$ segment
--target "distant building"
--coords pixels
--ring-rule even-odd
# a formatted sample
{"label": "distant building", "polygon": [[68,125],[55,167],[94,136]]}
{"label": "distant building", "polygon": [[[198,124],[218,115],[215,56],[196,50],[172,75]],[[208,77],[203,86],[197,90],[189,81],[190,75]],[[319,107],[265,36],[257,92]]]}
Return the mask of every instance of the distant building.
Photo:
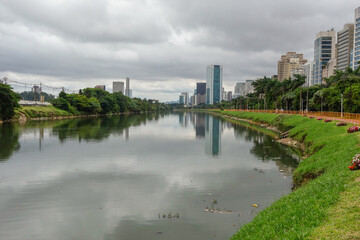
{"label": "distant building", "polygon": [[212,104],[221,102],[222,89],[223,81],[223,67],[219,65],[209,65],[208,67],[207,65],[206,78],[206,104]]}
{"label": "distant building", "polygon": [[38,85],[34,85],[32,88],[32,92],[35,93],[41,93],[41,89]]}
{"label": "distant building", "polygon": [[124,94],[124,82],[113,82],[113,93],[120,93]]}
{"label": "distant building", "polygon": [[334,75],[334,73],[337,67],[336,64],[336,59],[331,59],[331,60],[327,62],[327,64],[323,67],[322,72],[322,84],[325,84],[325,78],[328,78]]}
{"label": "distant building", "polygon": [[296,69],[292,70],[291,75],[291,79],[295,79],[296,74],[297,75],[300,75],[305,76],[305,65],[300,66],[298,69]]}
{"label": "distant building", "polygon": [[125,94],[126,96],[131,98],[132,96],[130,95],[132,95],[130,87],[130,80],[127,76],[126,81],[126,87]]}
{"label": "distant building", "polygon": [[180,95],[179,98],[179,104],[184,105],[185,105],[185,100],[184,95]]}
{"label": "distant building", "polygon": [[334,30],[330,30],[328,31],[324,31],[320,32],[316,35],[316,39],[314,43],[314,63],[313,76],[311,85],[320,85],[322,82],[322,70],[331,59],[336,59],[336,34]]}
{"label": "distant building", "polygon": [[360,57],[360,7],[358,7],[355,11],[355,24],[354,43],[353,60],[353,64],[355,70],[356,69],[359,67]]}
{"label": "distant building", "polygon": [[254,81],[255,80],[246,80],[245,83],[245,95],[252,93],[254,93],[254,88],[252,84]]}
{"label": "distant building", "polygon": [[282,55],[280,60],[278,62],[278,80],[280,81],[284,81],[285,79],[289,79],[291,76],[291,72],[296,69],[305,64],[308,61],[305,59],[303,59],[303,54],[299,54],[295,52],[287,52],[286,55]]}
{"label": "distant building", "polygon": [[240,83],[236,83],[234,90],[234,97],[236,98],[240,96],[245,96],[246,94],[246,83],[244,82],[238,82]]}
{"label": "distant building", "polygon": [[105,92],[105,87],[106,89],[105,85],[96,85],[95,88],[104,90]]}
{"label": "distant building", "polygon": [[230,92],[227,92],[227,101],[231,101],[232,99],[232,91],[228,91]]}
{"label": "distant building", "polygon": [[337,53],[337,60],[336,67],[337,65],[337,70],[342,71],[346,70],[350,66],[351,60],[351,53],[353,49],[354,43],[354,24],[346,24],[345,26],[344,24],[344,29],[338,32],[337,35],[338,52]]}
{"label": "distant building", "polygon": [[187,106],[189,105],[189,97],[188,92],[182,92],[180,96],[183,96],[184,99],[183,102],[184,100],[183,104]]}
{"label": "distant building", "polygon": [[197,83],[196,94],[196,105],[202,104],[206,104],[206,83]]}
{"label": "distant building", "polygon": [[304,67],[304,73],[305,77],[306,77],[304,86],[306,87],[311,86],[311,84],[313,73],[313,65],[314,65],[313,61],[310,62],[305,64]]}
{"label": "distant building", "polygon": [[223,101],[227,101],[227,93],[224,89],[223,87],[222,89],[222,95],[221,100]]}

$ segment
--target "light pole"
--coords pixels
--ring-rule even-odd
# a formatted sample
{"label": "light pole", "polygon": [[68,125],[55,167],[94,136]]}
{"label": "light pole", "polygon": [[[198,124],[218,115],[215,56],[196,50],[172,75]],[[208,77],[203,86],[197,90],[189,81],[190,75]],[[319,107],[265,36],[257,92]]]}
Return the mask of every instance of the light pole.
{"label": "light pole", "polygon": [[343,94],[341,94],[341,118],[343,118]]}

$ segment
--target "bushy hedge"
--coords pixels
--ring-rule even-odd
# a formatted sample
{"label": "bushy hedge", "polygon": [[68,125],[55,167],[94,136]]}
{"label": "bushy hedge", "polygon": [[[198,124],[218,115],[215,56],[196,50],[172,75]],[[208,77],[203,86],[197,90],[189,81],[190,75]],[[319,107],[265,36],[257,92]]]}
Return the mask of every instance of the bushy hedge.
{"label": "bushy hedge", "polygon": [[14,109],[18,107],[19,107],[18,102],[20,98],[20,97],[17,93],[13,92],[11,87],[9,85],[3,84],[0,83],[0,119],[4,120],[11,119],[14,115],[15,114]]}

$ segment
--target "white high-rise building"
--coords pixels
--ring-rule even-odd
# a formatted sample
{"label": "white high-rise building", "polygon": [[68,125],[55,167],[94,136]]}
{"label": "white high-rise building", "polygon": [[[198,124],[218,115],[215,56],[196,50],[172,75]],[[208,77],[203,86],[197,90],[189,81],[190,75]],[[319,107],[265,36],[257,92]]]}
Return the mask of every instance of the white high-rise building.
{"label": "white high-rise building", "polygon": [[207,65],[206,78],[206,104],[210,105],[208,104],[220,103],[222,99],[222,95],[223,75],[223,67],[220,65],[209,65],[208,67]]}
{"label": "white high-rise building", "polygon": [[124,82],[113,82],[113,93],[120,93],[124,94]]}
{"label": "white high-rise building", "polygon": [[126,96],[131,98],[130,82],[130,80],[127,76],[126,81],[126,87],[125,94]]}
{"label": "white high-rise building", "polygon": [[311,86],[313,73],[313,68],[314,62],[312,61],[310,62],[305,64],[304,67],[304,73],[305,77],[306,77],[304,86],[307,87]]}
{"label": "white high-rise building", "polygon": [[339,31],[337,35],[337,42],[338,46],[337,61],[336,65],[338,71],[343,71],[350,67],[351,61],[350,57],[351,55],[351,51],[353,50],[354,38],[354,24],[345,24],[343,30]]}
{"label": "white high-rise building", "polygon": [[245,83],[245,91],[246,95],[250,93],[254,93],[254,88],[252,84],[254,81],[255,80],[246,80]]}
{"label": "white high-rise building", "polygon": [[353,64],[355,70],[356,69],[359,67],[360,57],[360,7],[358,7],[355,11],[355,24],[354,43],[353,60]]}
{"label": "white high-rise building", "polygon": [[234,98],[236,98],[240,96],[245,96],[246,94],[246,83],[244,82],[238,82],[240,83],[236,83],[234,90]]}

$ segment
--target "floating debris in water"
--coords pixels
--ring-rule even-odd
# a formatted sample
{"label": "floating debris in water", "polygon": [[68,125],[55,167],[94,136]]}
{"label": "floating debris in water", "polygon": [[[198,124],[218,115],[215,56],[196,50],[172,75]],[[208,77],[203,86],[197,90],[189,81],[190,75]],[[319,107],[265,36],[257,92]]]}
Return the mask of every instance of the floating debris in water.
{"label": "floating debris in water", "polygon": [[[162,214],[162,217],[165,218],[171,219],[174,218],[180,218],[180,217],[179,213],[175,213],[177,214],[170,212],[166,214]],[[161,213],[159,213],[158,216],[158,218],[161,218]]]}
{"label": "floating debris in water", "polygon": [[256,208],[258,207],[258,204],[253,204],[252,206]]}

